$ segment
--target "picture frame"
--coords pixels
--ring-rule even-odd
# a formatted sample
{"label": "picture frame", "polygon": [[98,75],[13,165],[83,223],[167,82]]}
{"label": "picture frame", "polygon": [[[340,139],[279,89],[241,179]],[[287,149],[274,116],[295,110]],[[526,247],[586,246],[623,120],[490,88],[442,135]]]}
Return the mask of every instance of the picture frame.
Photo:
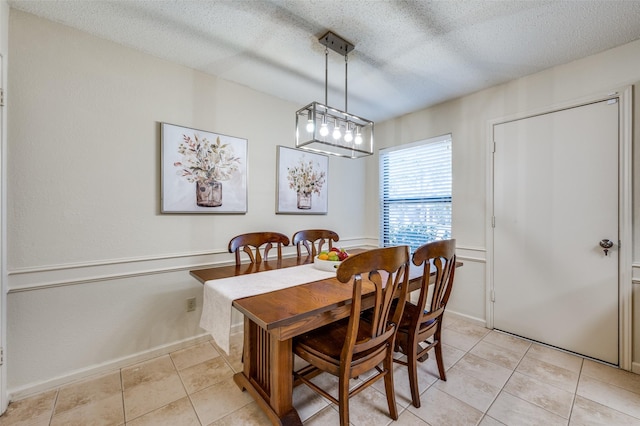
{"label": "picture frame", "polygon": [[166,213],[245,214],[247,210],[247,158],[248,143],[247,139],[162,122],[161,127],[161,212]]}
{"label": "picture frame", "polygon": [[328,166],[329,160],[328,156],[308,151],[281,146],[277,146],[277,179],[276,214],[313,214],[320,215],[328,213]]}

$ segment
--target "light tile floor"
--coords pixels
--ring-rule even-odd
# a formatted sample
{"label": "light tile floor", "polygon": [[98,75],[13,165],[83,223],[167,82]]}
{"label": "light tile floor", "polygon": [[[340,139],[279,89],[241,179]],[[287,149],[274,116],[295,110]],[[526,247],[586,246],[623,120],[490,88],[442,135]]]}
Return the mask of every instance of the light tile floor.
{"label": "light tile floor", "polygon": [[[400,417],[396,423],[389,418],[382,381],[350,400],[350,420],[353,425],[483,425],[640,425],[640,376],[485,328],[463,320],[448,318],[443,333],[445,366],[447,370],[447,382],[438,379],[435,361],[431,358],[420,366],[421,409],[411,406],[406,369],[398,364],[395,371],[396,396]],[[77,382],[12,403],[0,420],[0,425],[267,425],[269,421],[249,395],[240,391],[233,381],[232,374],[240,369],[241,336],[234,336],[230,357],[219,351],[212,342],[206,342],[96,377]],[[337,424],[339,417],[335,406],[301,385],[294,390],[294,404],[306,426]],[[323,386],[334,386],[337,382],[332,376],[322,375],[315,379]]]}

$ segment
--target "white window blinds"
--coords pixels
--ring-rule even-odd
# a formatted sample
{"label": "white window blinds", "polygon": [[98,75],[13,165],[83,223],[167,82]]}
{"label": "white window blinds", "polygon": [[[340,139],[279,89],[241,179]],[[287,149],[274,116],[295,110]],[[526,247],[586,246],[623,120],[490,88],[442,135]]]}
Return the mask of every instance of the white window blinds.
{"label": "white window blinds", "polygon": [[426,242],[451,238],[451,196],[452,192],[451,151],[451,134],[414,143],[381,150],[380,155],[380,239],[382,246],[409,245],[412,252],[418,247]]}

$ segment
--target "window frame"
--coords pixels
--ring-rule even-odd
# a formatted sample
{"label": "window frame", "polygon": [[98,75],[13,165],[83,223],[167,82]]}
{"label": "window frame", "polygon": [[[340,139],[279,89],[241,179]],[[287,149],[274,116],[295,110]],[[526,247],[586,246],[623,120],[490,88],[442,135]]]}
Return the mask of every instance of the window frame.
{"label": "window frame", "polygon": [[[379,155],[379,245],[383,247],[400,244],[406,244],[410,246],[412,252],[422,244],[432,241],[451,238],[453,177],[452,168],[452,134],[447,134],[406,144],[381,149]],[[389,170],[385,163],[393,152],[416,149],[433,144],[440,144],[447,145],[450,152],[448,165],[444,164],[449,169],[448,193],[430,194],[423,196],[414,196],[394,197],[389,194]],[[404,234],[400,233],[395,234],[389,232],[392,225],[390,221],[390,211],[392,206],[414,206],[426,214],[437,215],[442,215],[442,211],[438,212],[436,206],[445,204],[444,210],[448,210],[448,226],[440,224],[436,227],[427,223],[425,226],[439,234],[432,238],[426,233],[424,239],[416,238],[409,233]],[[394,234],[401,239],[399,243],[392,242]],[[416,221],[407,225],[414,226],[420,222]],[[403,190],[411,190],[410,186],[406,185]],[[430,205],[436,208],[429,207]]]}

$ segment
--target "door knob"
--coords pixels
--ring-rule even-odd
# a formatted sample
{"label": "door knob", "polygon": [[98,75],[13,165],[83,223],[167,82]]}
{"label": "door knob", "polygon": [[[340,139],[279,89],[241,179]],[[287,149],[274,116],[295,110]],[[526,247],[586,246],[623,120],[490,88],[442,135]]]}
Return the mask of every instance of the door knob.
{"label": "door knob", "polygon": [[613,242],[607,239],[606,239],[601,240],[599,244],[601,248],[602,247],[606,257],[608,254],[609,249],[613,246]]}

